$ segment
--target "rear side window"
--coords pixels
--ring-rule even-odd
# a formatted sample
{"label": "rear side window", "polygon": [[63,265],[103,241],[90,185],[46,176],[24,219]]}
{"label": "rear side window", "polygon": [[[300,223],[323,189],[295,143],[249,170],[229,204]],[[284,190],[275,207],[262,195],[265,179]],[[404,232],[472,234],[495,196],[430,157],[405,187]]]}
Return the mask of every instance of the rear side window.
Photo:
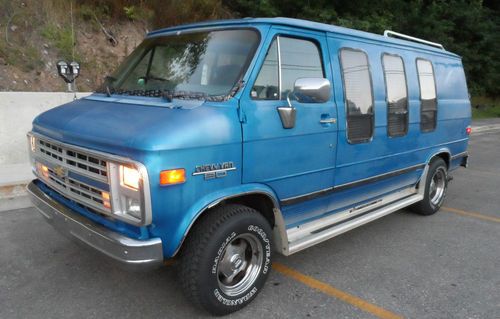
{"label": "rear side window", "polygon": [[399,136],[403,136],[407,133],[408,127],[408,99],[406,79],[404,65],[402,58],[396,55],[384,54],[382,58],[386,86],[387,106],[387,112],[388,116],[387,121],[387,127],[388,135],[394,137]]}
{"label": "rear side window", "polygon": [[436,89],[433,68],[430,61],[421,59],[417,59],[417,69],[420,88],[421,110],[421,118],[420,125],[422,131],[426,132],[435,130],[437,122],[437,106]]}
{"label": "rear side window", "polygon": [[373,101],[373,97],[368,58],[364,52],[358,50],[343,48],[340,52],[341,63],[345,94],[345,100],[347,111],[347,134],[349,142],[354,143],[369,141],[373,135],[374,118]]}
{"label": "rear side window", "polygon": [[319,49],[315,42],[308,40],[282,36],[278,36],[272,43],[267,53],[264,61],[251,92],[252,99],[271,100],[286,99],[288,94],[293,90],[294,83],[298,78],[311,77],[316,77],[323,78],[324,76],[322,61]]}

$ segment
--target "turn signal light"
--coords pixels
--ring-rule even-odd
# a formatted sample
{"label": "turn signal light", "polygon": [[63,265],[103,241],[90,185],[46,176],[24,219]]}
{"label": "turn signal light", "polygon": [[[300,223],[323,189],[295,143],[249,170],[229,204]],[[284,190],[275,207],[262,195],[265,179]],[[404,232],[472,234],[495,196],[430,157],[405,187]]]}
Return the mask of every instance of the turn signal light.
{"label": "turn signal light", "polygon": [[171,170],[165,170],[160,172],[160,185],[170,185],[183,183],[187,180],[186,179],[185,169],[175,169]]}
{"label": "turn signal light", "polygon": [[468,126],[466,129],[466,134],[469,135],[471,134],[472,130],[471,126]]}
{"label": "turn signal light", "polygon": [[109,209],[111,208],[110,200],[110,196],[108,192],[101,192],[103,202],[103,206]]}
{"label": "turn signal light", "polygon": [[49,171],[48,167],[42,164],[38,163],[36,164],[39,174],[41,174],[44,178],[48,179],[49,175]]}

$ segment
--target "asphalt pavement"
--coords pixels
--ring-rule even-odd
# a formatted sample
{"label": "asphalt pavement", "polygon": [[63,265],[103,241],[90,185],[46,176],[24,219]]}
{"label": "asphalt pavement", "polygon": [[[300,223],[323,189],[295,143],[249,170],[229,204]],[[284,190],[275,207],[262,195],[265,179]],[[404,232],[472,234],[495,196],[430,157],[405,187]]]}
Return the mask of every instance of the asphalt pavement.
{"label": "asphalt pavement", "polygon": [[[455,170],[442,211],[432,216],[424,217],[403,210],[289,257],[275,256],[276,265],[265,288],[251,305],[227,318],[460,318],[500,318],[500,130],[489,129],[472,135],[470,145],[470,168]],[[209,317],[195,308],[182,296],[174,265],[148,272],[130,272],[119,268],[98,253],[81,247],[56,233],[33,208],[0,212],[0,318],[182,318]]]}

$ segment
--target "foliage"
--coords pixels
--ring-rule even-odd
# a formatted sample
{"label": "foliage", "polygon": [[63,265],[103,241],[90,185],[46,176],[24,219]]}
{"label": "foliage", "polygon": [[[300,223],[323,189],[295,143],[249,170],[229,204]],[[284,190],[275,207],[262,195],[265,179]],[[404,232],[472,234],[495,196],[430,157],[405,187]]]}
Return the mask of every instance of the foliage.
{"label": "foliage", "polygon": [[[270,17],[281,16],[304,19],[362,30],[379,34],[388,29],[442,43],[446,49],[462,56],[470,91],[473,96],[500,97],[500,1],[494,0],[313,0],[135,0],[0,0],[0,24],[3,29],[11,17],[19,27],[26,19],[33,22],[23,27],[24,34],[35,32],[37,28],[42,30],[42,36],[47,39],[66,57],[70,54],[73,45],[70,28],[69,11],[72,4],[76,23],[76,31],[80,30],[78,24],[92,27],[98,33],[101,29],[96,18],[107,27],[122,21],[139,22],[147,30],[205,20],[252,16],[257,17]],[[0,40],[0,56],[14,64],[19,59],[26,61],[36,56],[35,52],[30,53],[29,45],[15,49],[8,49],[9,42],[22,43],[28,41],[12,32],[8,33],[1,38],[12,37],[11,41]],[[25,12],[23,19],[19,16]]]}
{"label": "foliage", "polygon": [[481,97],[472,97],[472,116],[474,119],[489,118],[496,117],[500,118],[500,99],[495,99],[479,96]]}
{"label": "foliage", "polygon": [[71,28],[65,28],[59,27],[54,24],[47,24],[42,30],[42,36],[53,43],[58,50],[62,57],[66,59],[71,59],[73,50],[73,38]]}
{"label": "foliage", "polygon": [[442,43],[446,49],[462,56],[472,95],[500,96],[500,1],[464,0],[382,0],[378,1],[364,0],[355,1],[351,0],[285,0],[281,1],[273,0],[229,0],[226,5],[239,16],[283,16],[307,19],[327,23],[358,29],[379,34],[388,29]]}
{"label": "foliage", "polygon": [[154,11],[150,9],[143,7],[137,6],[131,5],[133,6],[126,6],[123,8],[126,16],[127,16],[127,18],[133,21],[146,21],[151,20],[151,19],[154,15]]}

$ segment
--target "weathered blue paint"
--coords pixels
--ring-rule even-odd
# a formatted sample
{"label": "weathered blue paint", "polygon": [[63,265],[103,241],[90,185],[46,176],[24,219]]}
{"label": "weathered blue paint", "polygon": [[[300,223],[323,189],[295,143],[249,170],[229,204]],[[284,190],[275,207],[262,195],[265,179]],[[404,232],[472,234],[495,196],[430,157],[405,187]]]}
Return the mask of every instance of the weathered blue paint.
{"label": "weathered blue paint", "polygon": [[[425,45],[313,22],[283,18],[269,19],[265,18],[207,22],[153,31],[147,37],[161,36],[185,30],[243,27],[253,27],[261,34],[261,42],[243,78],[245,85],[233,98],[223,102],[174,101],[167,103],[159,98],[94,95],[57,107],[38,116],[33,123],[33,131],[63,142],[130,158],[144,164],[148,171],[152,199],[153,223],[145,227],[138,227],[107,219],[91,213],[57,195],[45,187],[47,193],[80,213],[105,226],[135,238],[161,237],[165,257],[170,257],[177,251],[192,224],[206,208],[224,198],[249,193],[264,194],[276,203],[299,196],[361,180],[396,170],[427,163],[434,156],[441,154],[452,156],[466,151],[468,140],[465,130],[470,123],[470,105],[461,59],[455,54]],[[278,34],[315,40],[320,46],[326,78],[332,82],[332,98],[325,104],[294,104],[298,111],[296,128],[283,130],[276,107],[286,105],[286,101],[255,101],[250,98],[250,92],[271,42]],[[375,133],[370,143],[350,144],[346,136],[346,112],[338,52],[343,46],[363,50],[369,57],[375,104]],[[423,170],[417,169],[407,173],[366,184],[280,207],[287,227],[293,227],[417,183]],[[387,136],[387,108],[381,58],[383,53],[397,54],[403,58],[408,82],[409,106],[409,130],[407,136],[394,138]],[[420,111],[419,88],[416,70],[416,57],[432,61],[435,73],[438,101],[438,123],[435,131],[427,133],[420,132]],[[237,169],[228,173],[227,177],[205,181],[203,176],[192,176],[195,165],[232,161]],[[159,186],[159,171],[185,167],[188,177],[186,183],[167,187]],[[329,117],[337,118],[337,123],[323,126],[318,120]],[[460,158],[450,161],[450,169],[456,168],[461,162]]]}

